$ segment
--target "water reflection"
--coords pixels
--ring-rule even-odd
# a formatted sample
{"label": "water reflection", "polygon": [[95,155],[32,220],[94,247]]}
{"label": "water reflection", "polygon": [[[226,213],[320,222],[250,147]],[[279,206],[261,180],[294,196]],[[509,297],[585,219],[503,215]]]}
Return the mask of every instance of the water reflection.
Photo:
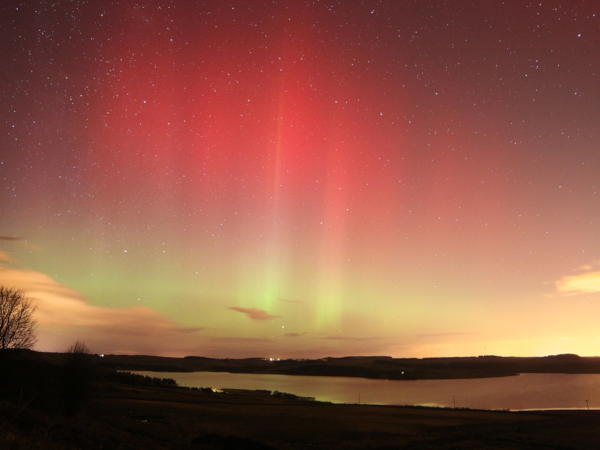
{"label": "water reflection", "polygon": [[316,377],[258,374],[238,374],[214,372],[171,373],[149,372],[135,372],[144,375],[176,379],[180,386],[243,389],[255,390],[260,389],[292,393],[299,396],[314,397],[318,400],[339,403],[363,403],[393,405],[415,405],[483,409],[506,409],[515,410],[538,409],[586,409],[588,404],[590,409],[600,409],[600,374],[524,374],[512,377],[450,380],[427,380],[407,381],[338,377]]}

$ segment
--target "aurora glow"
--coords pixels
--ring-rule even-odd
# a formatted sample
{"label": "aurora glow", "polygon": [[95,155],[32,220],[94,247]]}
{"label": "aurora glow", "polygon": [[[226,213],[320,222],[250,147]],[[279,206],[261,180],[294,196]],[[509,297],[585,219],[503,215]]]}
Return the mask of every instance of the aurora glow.
{"label": "aurora glow", "polygon": [[597,354],[600,341],[600,3],[587,1],[314,1],[207,1],[61,2],[2,2],[2,61],[0,176],[0,283],[27,289],[39,304],[39,350],[61,351],[80,338],[96,352],[169,355],[310,357],[379,354],[401,357],[481,355]]}

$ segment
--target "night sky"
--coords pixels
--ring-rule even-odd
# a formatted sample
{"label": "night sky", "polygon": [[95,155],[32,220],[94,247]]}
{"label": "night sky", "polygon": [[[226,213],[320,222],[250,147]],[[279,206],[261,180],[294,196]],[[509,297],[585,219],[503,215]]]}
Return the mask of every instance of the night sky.
{"label": "night sky", "polygon": [[38,351],[63,351],[78,338],[95,352],[226,357],[309,357],[367,355],[406,357],[481,355],[600,354],[600,1],[399,0],[395,1],[3,1],[0,10],[0,115],[0,284],[23,289],[37,302]]}

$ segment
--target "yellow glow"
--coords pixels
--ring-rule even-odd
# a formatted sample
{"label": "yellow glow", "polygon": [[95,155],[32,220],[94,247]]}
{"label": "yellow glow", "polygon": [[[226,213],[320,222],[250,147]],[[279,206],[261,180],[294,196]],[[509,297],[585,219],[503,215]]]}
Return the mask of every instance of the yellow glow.
{"label": "yellow glow", "polygon": [[600,271],[595,271],[573,276],[566,276],[556,282],[556,287],[559,292],[567,294],[595,293],[600,291]]}

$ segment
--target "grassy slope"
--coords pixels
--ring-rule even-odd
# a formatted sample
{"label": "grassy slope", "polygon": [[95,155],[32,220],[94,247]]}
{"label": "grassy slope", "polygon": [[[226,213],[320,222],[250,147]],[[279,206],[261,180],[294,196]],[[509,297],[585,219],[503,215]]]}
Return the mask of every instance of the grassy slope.
{"label": "grassy slope", "polygon": [[120,376],[96,366],[91,368],[92,377],[87,385],[85,398],[74,415],[67,417],[63,406],[65,381],[63,368],[31,358],[3,362],[2,383],[0,394],[0,448],[47,449],[78,448],[86,449],[221,448],[286,448],[290,449],[391,448],[600,448],[600,411],[502,412],[358,405],[337,405],[275,397],[261,392],[238,391],[222,394],[187,389],[149,386],[147,382]]}
{"label": "grassy slope", "polygon": [[79,412],[70,418],[29,407],[19,413],[14,405],[3,404],[0,428],[0,448],[84,448],[89,449],[208,448],[432,448],[598,448],[600,441],[597,430],[600,425],[600,413],[595,411],[516,413],[461,410],[325,404],[273,397],[266,394],[250,392],[234,392],[227,394],[213,394],[177,388],[134,387],[111,383],[101,383]]}

